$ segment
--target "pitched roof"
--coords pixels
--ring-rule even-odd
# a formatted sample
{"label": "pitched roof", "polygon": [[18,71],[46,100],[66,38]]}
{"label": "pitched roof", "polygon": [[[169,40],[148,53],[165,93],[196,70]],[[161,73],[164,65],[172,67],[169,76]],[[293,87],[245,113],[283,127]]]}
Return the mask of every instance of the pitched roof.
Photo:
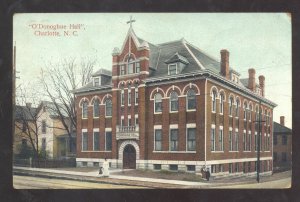
{"label": "pitched roof", "polygon": [[101,90],[105,89],[110,88],[112,87],[111,78],[108,80],[107,81],[107,82],[103,84],[98,86],[94,86],[93,83],[93,81],[92,81],[88,83],[84,86],[81,87],[77,89],[72,91],[74,93],[88,92],[90,91]]}
{"label": "pitched roof", "polygon": [[276,133],[288,133],[292,134],[292,130],[291,129],[276,122],[273,122],[274,130],[273,128],[275,134]]}
{"label": "pitched roof", "polygon": [[[42,109],[43,106],[45,106],[45,107],[48,112],[50,116],[51,117],[55,117],[59,116],[58,111],[57,113],[56,107],[54,103],[49,101],[41,101],[41,102],[38,108],[38,111]],[[68,117],[68,115],[64,109],[64,105],[59,103],[58,104],[58,105],[61,110],[60,110],[63,116]]]}
{"label": "pitched roof", "polygon": [[17,105],[15,108],[15,119],[17,120],[21,120],[34,121],[34,117],[36,114],[36,112],[37,108],[33,108],[33,107],[28,108],[27,106],[21,106]]}
{"label": "pitched roof", "polygon": [[111,71],[106,69],[100,68],[99,70],[92,74],[92,76],[97,76],[102,75],[111,76],[112,74],[112,72]]}

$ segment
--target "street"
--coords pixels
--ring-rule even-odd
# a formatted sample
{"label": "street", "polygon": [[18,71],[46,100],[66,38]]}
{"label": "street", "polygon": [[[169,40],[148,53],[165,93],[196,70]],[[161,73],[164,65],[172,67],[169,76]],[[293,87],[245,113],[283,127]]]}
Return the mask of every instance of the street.
{"label": "street", "polygon": [[214,187],[212,188],[223,189],[229,189],[233,188],[242,189],[269,189],[286,188],[290,188],[291,186],[291,177],[290,177],[282,179],[271,181],[258,183],[244,184],[231,185],[225,186]]}
{"label": "street", "polygon": [[111,184],[86,182],[70,180],[54,179],[42,178],[38,177],[20,176],[14,175],[13,178],[13,185],[15,189],[144,189],[145,187],[132,186],[120,185]]}

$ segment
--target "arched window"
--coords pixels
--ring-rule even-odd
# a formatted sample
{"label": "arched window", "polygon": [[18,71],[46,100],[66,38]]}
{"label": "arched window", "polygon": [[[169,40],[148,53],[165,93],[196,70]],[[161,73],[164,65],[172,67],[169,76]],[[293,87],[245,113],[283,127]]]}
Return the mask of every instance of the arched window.
{"label": "arched window", "polygon": [[128,74],[132,74],[133,72],[134,67],[134,63],[132,58],[129,58],[128,63],[128,71],[127,72]]}
{"label": "arched window", "polygon": [[162,97],[160,93],[157,93],[155,96],[154,106],[155,112],[162,112]]}
{"label": "arched window", "polygon": [[94,100],[93,107],[93,116],[94,118],[98,118],[99,116],[99,100],[97,98]]}
{"label": "arched window", "polygon": [[234,100],[233,102],[233,97],[230,97],[229,102],[229,115],[232,116],[233,110],[233,104]]}
{"label": "arched window", "polygon": [[212,111],[215,112],[216,112],[216,93],[214,90],[212,93]]}
{"label": "arched window", "polygon": [[170,111],[178,111],[178,97],[177,93],[173,91],[172,93],[171,91],[170,98]]}
{"label": "arched window", "polygon": [[88,118],[88,102],[86,101],[85,100],[82,104],[82,118]]}
{"label": "arched window", "polygon": [[112,116],[112,103],[111,99],[107,99],[105,103],[106,107],[105,105],[105,116]]}
{"label": "arched window", "polygon": [[223,114],[224,110],[224,96],[222,92],[220,95],[220,113]]}
{"label": "arched window", "polygon": [[257,105],[255,111],[256,115],[255,113],[256,117],[255,118],[257,122],[259,118],[259,114],[258,107]]}
{"label": "arched window", "polygon": [[196,109],[196,95],[194,90],[192,89],[190,89],[187,93],[187,109],[190,110]]}
{"label": "arched window", "polygon": [[249,119],[251,122],[252,116],[252,105],[249,105]]}
{"label": "arched window", "polygon": [[239,99],[236,99],[236,109],[235,113],[236,117],[239,117],[239,111],[240,103]]}
{"label": "arched window", "polygon": [[244,102],[243,113],[244,120],[248,119],[247,118],[247,104],[248,103]]}

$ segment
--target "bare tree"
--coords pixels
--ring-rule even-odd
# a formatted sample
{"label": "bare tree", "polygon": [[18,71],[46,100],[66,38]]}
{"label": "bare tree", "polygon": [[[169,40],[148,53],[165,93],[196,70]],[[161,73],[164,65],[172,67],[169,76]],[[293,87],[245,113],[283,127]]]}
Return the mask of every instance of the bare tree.
{"label": "bare tree", "polygon": [[[15,130],[15,138],[20,140],[25,139],[29,142],[31,147],[33,151],[33,156],[37,161],[39,167],[39,162],[40,158],[39,154],[40,152],[40,148],[38,138],[38,132],[41,125],[39,122],[39,116],[36,109],[32,106],[37,106],[40,102],[39,94],[37,92],[30,88],[30,85],[21,85],[17,90],[16,94],[15,121],[15,128],[19,130]],[[14,142],[15,144],[19,142]]]}
{"label": "bare tree", "polygon": [[88,58],[81,58],[79,65],[74,57],[68,59],[64,59],[57,63],[51,63],[47,64],[45,68],[42,68],[40,80],[42,85],[43,85],[44,95],[50,99],[54,106],[51,110],[55,111],[63,125],[64,129],[67,131],[69,138],[69,151],[70,151],[73,139],[72,136],[73,130],[77,128],[77,116],[75,106],[75,97],[72,91],[84,85],[90,81],[93,70],[96,60]]}

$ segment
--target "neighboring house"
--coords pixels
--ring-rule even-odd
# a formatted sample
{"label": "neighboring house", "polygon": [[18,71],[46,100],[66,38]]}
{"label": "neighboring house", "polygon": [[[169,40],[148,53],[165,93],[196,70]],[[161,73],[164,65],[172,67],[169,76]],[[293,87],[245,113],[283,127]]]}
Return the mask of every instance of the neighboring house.
{"label": "neighboring house", "polygon": [[77,166],[96,166],[107,158],[114,168],[139,168],[144,169],[198,172],[205,166],[210,169],[212,175],[256,174],[257,162],[258,123],[259,111],[262,111],[262,119],[266,121],[262,127],[261,144],[261,172],[268,174],[272,173],[272,147],[273,109],[277,104],[265,98],[265,76],[259,76],[259,84],[256,83],[255,70],[249,68],[249,78],[240,79],[240,74],[229,66],[229,52],[221,49],[221,62],[216,60],[185,40],[181,40],[155,45],[137,37],[131,26],[121,49],[115,48],[112,54],[112,71],[101,69],[94,74],[92,82],[74,91],[76,98],[77,120]]}
{"label": "neighboring house", "polygon": [[34,142],[35,140],[35,134],[34,136],[35,127],[34,121],[35,119],[34,117],[36,113],[36,108],[32,108],[31,103],[26,103],[26,106],[21,106],[17,105],[15,108],[15,129],[13,141],[13,154],[16,155],[20,154],[22,146],[25,147],[27,146],[32,147],[29,136],[28,129],[33,130],[34,130],[31,134],[31,137]]}
{"label": "neighboring house", "polygon": [[[69,152],[69,136],[66,129],[64,127],[60,118],[55,109],[54,103],[46,101],[42,101],[37,109],[38,116],[37,123],[38,121],[39,139],[39,144],[41,149],[48,152],[50,158],[61,158],[70,157],[75,155],[76,146],[76,135],[74,132],[71,148],[71,152]],[[65,116],[70,128],[70,122],[68,119],[67,114],[62,114]]]}
{"label": "neighboring house", "polygon": [[281,115],[280,120],[280,124],[276,122],[274,122],[274,126],[273,151],[273,162],[274,170],[284,170],[291,169],[292,163],[292,130],[289,128],[285,126],[285,117]]}

